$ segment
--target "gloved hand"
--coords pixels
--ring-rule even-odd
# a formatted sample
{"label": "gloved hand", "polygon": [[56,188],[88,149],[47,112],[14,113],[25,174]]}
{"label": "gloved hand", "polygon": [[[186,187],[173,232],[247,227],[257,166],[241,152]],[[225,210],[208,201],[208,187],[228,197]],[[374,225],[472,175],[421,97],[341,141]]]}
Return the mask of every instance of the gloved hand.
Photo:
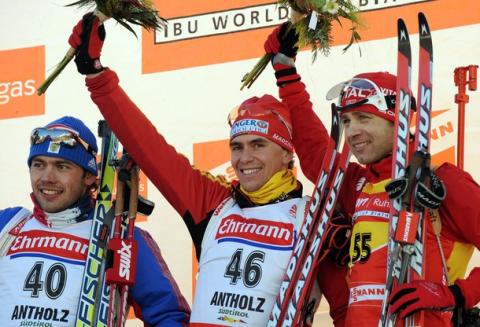
{"label": "gloved hand", "polygon": [[68,40],[69,44],[76,49],[75,59],[74,60],[77,66],[78,72],[84,75],[99,73],[104,69],[100,62],[100,56],[103,44],[106,34],[105,29],[103,24],[101,24],[99,18],[91,12],[84,15],[82,19],[75,26]]}
{"label": "gloved hand", "polygon": [[298,46],[295,45],[298,41],[298,36],[294,27],[287,21],[276,27],[268,37],[264,44],[264,48],[266,52],[275,55],[279,53],[283,54],[288,57],[293,59],[297,56]]}
{"label": "gloved hand", "polygon": [[415,197],[418,203],[422,206],[426,208],[433,209],[438,209],[446,196],[446,190],[445,186],[443,182],[434,172],[429,169],[430,179],[430,185],[428,186],[421,182],[418,184],[416,192]]}
{"label": "gloved hand", "polygon": [[272,64],[275,71],[275,75],[277,79],[277,85],[280,86],[298,81],[301,79],[295,68],[295,59],[298,49],[296,45],[298,41],[298,36],[294,28],[290,22],[285,22],[276,27],[268,37],[264,44],[264,48],[266,53],[274,55],[272,59]]}
{"label": "gloved hand", "polygon": [[390,313],[398,313],[400,318],[403,319],[407,316],[419,310],[424,309],[444,310],[453,309],[456,305],[455,297],[450,288],[439,283],[422,280],[415,280],[415,281],[401,285],[394,290],[389,298],[389,309]]}
{"label": "gloved hand", "polygon": [[327,254],[338,266],[345,266],[349,261],[349,248],[351,236],[351,230],[352,226],[350,221],[339,211],[335,211],[333,216],[325,229],[325,242],[321,253],[320,254],[320,260],[324,258]]}

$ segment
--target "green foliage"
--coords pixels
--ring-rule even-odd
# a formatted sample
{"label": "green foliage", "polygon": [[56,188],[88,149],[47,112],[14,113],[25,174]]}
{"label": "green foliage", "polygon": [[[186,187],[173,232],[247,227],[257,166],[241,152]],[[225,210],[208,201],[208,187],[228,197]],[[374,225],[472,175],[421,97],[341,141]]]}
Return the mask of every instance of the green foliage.
{"label": "green foliage", "polygon": [[[299,47],[308,46],[312,47],[313,59],[315,60],[319,52],[327,56],[334,38],[332,34],[332,25],[335,22],[342,26],[342,19],[351,22],[351,36],[348,44],[344,49],[345,52],[354,42],[358,42],[361,38],[357,30],[361,23],[358,17],[358,10],[349,0],[278,0],[279,4],[290,8],[297,12],[300,19],[292,22],[296,29],[299,36]],[[310,29],[308,25],[312,15],[317,14],[317,23],[315,29]]]}
{"label": "green foliage", "polygon": [[136,34],[129,24],[139,25],[147,29],[160,29],[164,27],[166,23],[165,19],[161,18],[150,0],[80,0],[68,5],[69,6],[73,6],[95,8],[103,14],[116,20],[120,24],[136,35]]}
{"label": "green foliage", "polygon": [[[335,22],[342,26],[342,19],[350,21],[352,25],[350,29],[351,35],[349,42],[343,50],[346,51],[353,43],[357,42],[361,39],[357,29],[361,24],[358,15],[358,9],[348,0],[278,0],[277,3],[282,6],[288,7],[292,10],[290,21],[296,30],[299,38],[298,45],[301,48],[305,46],[310,46],[313,54],[312,60],[315,61],[319,52],[328,57],[330,50],[330,46],[333,41],[332,27]],[[259,76],[272,57],[272,54],[265,54],[258,62],[252,70],[243,77],[241,89],[245,87],[249,88]],[[317,24],[313,30],[309,25],[312,15],[316,15]]]}

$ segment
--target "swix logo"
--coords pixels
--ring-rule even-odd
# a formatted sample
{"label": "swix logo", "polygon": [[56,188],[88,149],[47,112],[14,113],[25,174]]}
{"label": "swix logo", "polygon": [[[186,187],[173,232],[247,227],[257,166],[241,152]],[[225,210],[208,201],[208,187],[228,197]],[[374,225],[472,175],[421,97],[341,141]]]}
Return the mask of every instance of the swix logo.
{"label": "swix logo", "polygon": [[32,230],[30,231],[21,232],[15,239],[7,253],[7,255],[14,257],[27,256],[34,257],[38,255],[46,256],[56,259],[54,260],[67,261],[76,264],[83,264],[86,258],[86,254],[88,249],[88,240],[68,234],[62,233],[57,233],[40,230]]}
{"label": "swix logo", "polygon": [[431,100],[431,88],[425,85],[421,85],[421,106],[419,124],[418,129],[419,127],[419,143],[418,148],[427,150],[428,146],[428,139],[430,128],[430,122]]}
{"label": "swix logo", "polygon": [[252,218],[245,218],[239,215],[230,215],[222,219],[215,238],[219,243],[224,242],[237,242],[244,243],[266,248],[272,248],[284,250],[289,250],[293,248],[294,233],[293,235],[294,228],[292,223],[284,223]]}
{"label": "swix logo", "polygon": [[130,266],[131,262],[132,252],[131,250],[132,246],[131,244],[127,245],[122,239],[122,248],[118,250],[117,251],[120,257],[119,273],[120,277],[128,279],[130,278]]}
{"label": "swix logo", "polygon": [[[13,118],[44,114],[45,110],[45,97],[39,97],[35,94],[36,89],[45,77],[45,47],[37,47],[0,51],[0,119]],[[35,60],[30,59],[35,57]]]}

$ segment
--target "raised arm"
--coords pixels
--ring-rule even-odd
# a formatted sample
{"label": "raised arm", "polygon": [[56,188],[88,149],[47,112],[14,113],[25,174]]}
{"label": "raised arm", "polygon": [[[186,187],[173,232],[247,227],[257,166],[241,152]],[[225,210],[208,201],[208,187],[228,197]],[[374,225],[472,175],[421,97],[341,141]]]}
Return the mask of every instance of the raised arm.
{"label": "raised arm", "polygon": [[169,145],[153,125],[128,96],[119,85],[119,80],[116,74],[111,70],[103,68],[99,59],[105,36],[105,29],[97,17],[91,13],[84,16],[74,28],[69,40],[70,45],[77,50],[75,60],[79,73],[87,75],[86,83],[93,99],[115,134],[140,167],[168,201],[186,221],[188,226],[199,225],[218,204],[230,194],[229,186],[223,179],[216,179],[193,168],[187,158],[177,153],[173,147]]}
{"label": "raised arm", "polygon": [[310,97],[295,67],[295,59],[298,48],[295,44],[299,41],[295,31],[289,23],[283,23],[272,32],[267,39],[264,45],[265,51],[273,55],[272,62],[279,89],[279,95],[283,103],[285,103],[289,109],[292,123],[294,148],[298,156],[302,170],[306,177],[311,181],[315,183],[323,161],[329,138],[328,132],[318,117],[314,112]]}

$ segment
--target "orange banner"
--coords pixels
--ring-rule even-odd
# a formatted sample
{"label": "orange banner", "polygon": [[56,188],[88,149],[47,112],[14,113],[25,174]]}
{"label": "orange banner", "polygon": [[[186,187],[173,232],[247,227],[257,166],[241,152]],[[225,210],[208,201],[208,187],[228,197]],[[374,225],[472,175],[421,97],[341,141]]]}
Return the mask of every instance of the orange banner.
{"label": "orange banner", "polygon": [[45,110],[45,97],[40,97],[36,95],[36,89],[41,82],[45,79],[45,49],[43,46],[35,47],[0,51],[0,119],[16,118],[44,114]]}
{"label": "orange banner", "polygon": [[[255,58],[263,55],[263,42],[273,27],[286,20],[288,16],[288,9],[277,7],[276,2],[270,2],[250,0],[246,1],[224,1],[216,0],[204,2],[189,0],[183,2],[181,7],[174,2],[162,1],[155,1],[160,14],[168,20],[168,27],[162,31],[150,32],[142,31],[142,73],[150,73]],[[397,32],[396,20],[400,17],[404,18],[411,34],[417,33],[417,13],[421,11],[427,16],[431,29],[435,30],[480,23],[480,1],[464,0],[408,0],[398,1],[358,0],[357,5],[362,12],[360,16],[364,26],[359,31],[363,41],[381,39],[395,36]],[[350,23],[342,20],[342,25],[333,24],[334,45],[347,45],[350,39]],[[450,17],[445,20],[445,13]]]}

